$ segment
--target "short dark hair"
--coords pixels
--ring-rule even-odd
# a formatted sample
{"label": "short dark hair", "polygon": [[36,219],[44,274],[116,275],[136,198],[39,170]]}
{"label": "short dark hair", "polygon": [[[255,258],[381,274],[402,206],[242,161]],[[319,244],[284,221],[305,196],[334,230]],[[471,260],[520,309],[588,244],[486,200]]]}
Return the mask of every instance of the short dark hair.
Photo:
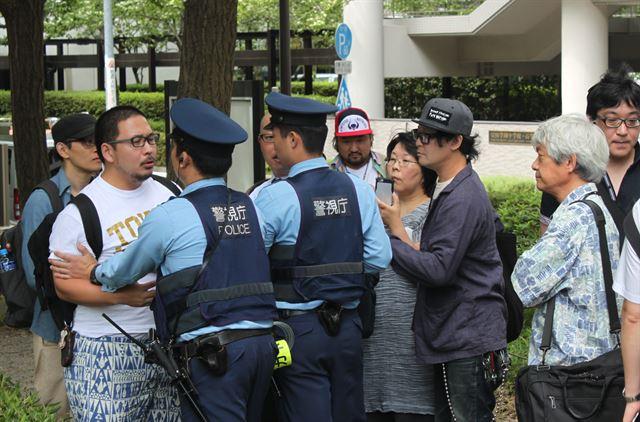
{"label": "short dark hair", "polygon": [[202,175],[207,178],[216,177],[223,177],[228,171],[232,164],[232,155],[235,145],[224,145],[202,142],[191,137],[176,127],[172,133],[171,138],[176,149],[176,155],[186,152],[190,156],[195,166]]}
{"label": "short dark hair", "polygon": [[[400,132],[393,137],[387,146],[386,155],[387,160],[391,159],[391,154],[394,148],[399,144],[403,145],[408,154],[412,156],[418,162],[417,148],[416,143],[411,132]],[[423,166],[420,165],[423,177],[423,190],[425,194],[430,195],[432,194],[437,180],[437,173],[434,171]]]}
{"label": "short dark hair", "polygon": [[325,125],[313,127],[307,126],[292,126],[284,124],[277,124],[273,126],[280,131],[280,135],[284,136],[285,133],[294,132],[298,133],[302,139],[305,150],[309,153],[314,154],[323,154],[324,146],[328,130],[327,126]]}
{"label": "short dark hair", "polygon": [[617,71],[611,70],[607,71],[602,77],[599,82],[592,86],[588,91],[586,113],[592,121],[597,119],[597,114],[601,109],[615,107],[622,103],[626,103],[633,107],[640,108],[640,87],[628,74],[633,71],[627,64],[623,63]]}
{"label": "short dark hair", "polygon": [[[480,152],[476,149],[478,134],[469,136],[460,134],[463,139],[459,149],[461,153],[465,156],[468,163],[478,158]],[[436,131],[434,135],[439,146],[443,147],[443,141],[450,141],[454,139],[458,134],[451,134],[444,132],[440,131]]]}
{"label": "short dark hair", "polygon": [[128,119],[131,117],[139,115],[146,118],[146,115],[136,107],[128,105],[120,105],[107,110],[100,115],[96,123],[95,130],[95,142],[98,155],[102,162],[104,162],[104,158],[101,151],[101,144],[115,140],[119,133],[118,128],[118,123]]}

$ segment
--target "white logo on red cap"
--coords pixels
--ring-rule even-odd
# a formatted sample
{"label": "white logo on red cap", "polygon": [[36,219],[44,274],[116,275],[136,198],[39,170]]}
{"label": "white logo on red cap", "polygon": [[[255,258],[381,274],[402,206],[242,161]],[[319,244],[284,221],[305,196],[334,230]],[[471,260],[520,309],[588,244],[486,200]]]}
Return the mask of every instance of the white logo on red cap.
{"label": "white logo on red cap", "polygon": [[338,132],[342,134],[357,132],[370,129],[368,121],[363,117],[359,115],[353,114],[344,117],[340,123],[338,128]]}

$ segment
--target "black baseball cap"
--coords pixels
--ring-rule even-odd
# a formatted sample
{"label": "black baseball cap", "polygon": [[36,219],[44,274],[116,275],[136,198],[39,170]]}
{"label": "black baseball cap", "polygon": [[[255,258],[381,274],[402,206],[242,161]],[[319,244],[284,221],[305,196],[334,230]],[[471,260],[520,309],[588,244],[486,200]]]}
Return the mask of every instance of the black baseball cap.
{"label": "black baseball cap", "polygon": [[76,139],[82,139],[90,135],[94,135],[96,120],[91,114],[79,113],[66,116],[62,118],[52,126],[51,133],[55,142],[65,142]]}
{"label": "black baseball cap", "polygon": [[442,98],[433,98],[426,103],[419,119],[411,119],[417,124],[449,134],[470,136],[473,125],[473,115],[469,108],[463,103],[457,100]]}

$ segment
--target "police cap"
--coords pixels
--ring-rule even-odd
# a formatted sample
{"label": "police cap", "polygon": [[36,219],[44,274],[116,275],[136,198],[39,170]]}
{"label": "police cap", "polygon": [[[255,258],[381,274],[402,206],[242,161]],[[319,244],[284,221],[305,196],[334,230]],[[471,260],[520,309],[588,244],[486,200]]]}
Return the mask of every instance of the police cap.
{"label": "police cap", "polygon": [[327,114],[335,113],[338,109],[334,106],[305,98],[293,97],[279,93],[272,92],[268,94],[265,100],[268,106],[271,117],[271,121],[265,128],[270,129],[277,124],[281,124],[290,125],[296,127],[320,127],[326,125]]}
{"label": "police cap", "polygon": [[170,113],[171,118],[179,131],[188,136],[194,140],[210,144],[225,145],[234,145],[244,142],[248,137],[247,132],[239,125],[228,116],[211,105],[198,99],[190,98],[184,98],[176,101],[172,107]]}

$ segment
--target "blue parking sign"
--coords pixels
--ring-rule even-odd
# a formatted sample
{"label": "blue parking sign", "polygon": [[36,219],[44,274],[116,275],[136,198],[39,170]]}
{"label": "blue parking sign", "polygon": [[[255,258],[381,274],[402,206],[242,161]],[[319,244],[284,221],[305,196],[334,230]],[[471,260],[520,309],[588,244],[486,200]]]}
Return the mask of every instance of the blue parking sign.
{"label": "blue parking sign", "polygon": [[342,60],[346,60],[350,52],[352,44],[352,34],[350,29],[345,23],[341,23],[338,27],[335,33],[335,47],[338,57]]}
{"label": "blue parking sign", "polygon": [[349,93],[346,82],[346,77],[343,77],[340,84],[337,96],[336,103],[336,107],[341,110],[351,107],[351,101]]}

